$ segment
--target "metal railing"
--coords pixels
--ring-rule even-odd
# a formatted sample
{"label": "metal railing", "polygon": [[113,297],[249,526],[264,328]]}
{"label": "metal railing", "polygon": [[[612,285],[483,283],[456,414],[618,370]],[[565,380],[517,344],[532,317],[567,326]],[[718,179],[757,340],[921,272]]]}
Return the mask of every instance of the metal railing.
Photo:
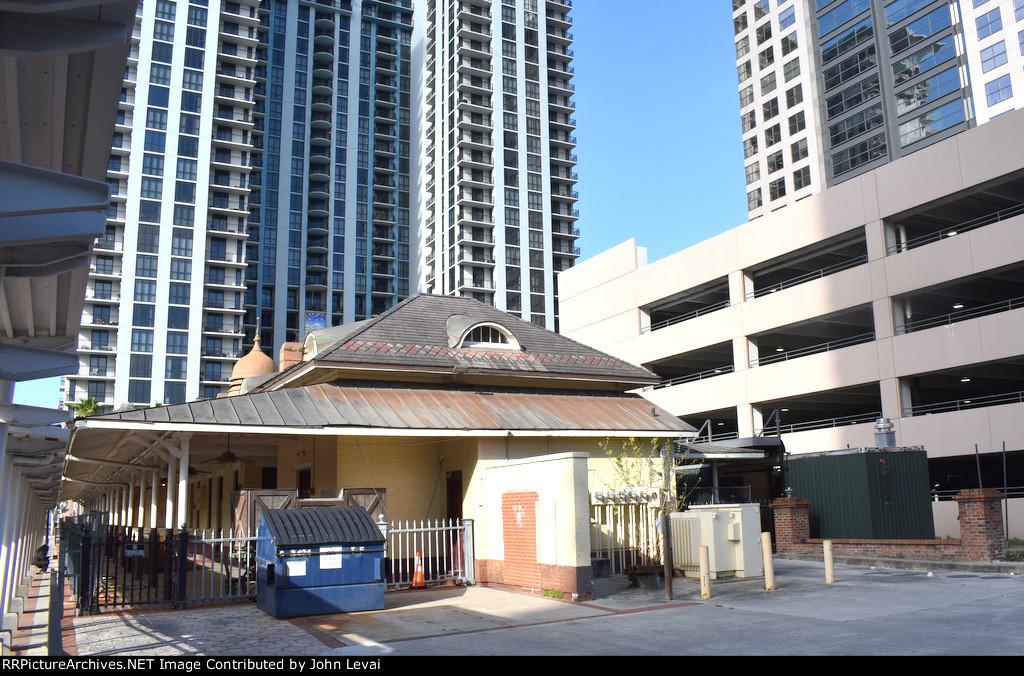
{"label": "metal railing", "polygon": [[903,412],[903,417],[913,417],[935,413],[951,412],[998,405],[1018,403],[1024,403],[1024,391],[973,397],[966,399],[906,407]]}
{"label": "metal railing", "polygon": [[730,306],[730,301],[727,300],[702,307],[696,310],[678,315],[669,319],[660,321],[653,324],[648,328],[641,329],[641,333],[647,333],[685,321],[726,308]]}
{"label": "metal railing", "polygon": [[736,487],[698,487],[690,489],[685,493],[685,502],[686,506],[699,505],[726,504],[742,504],[751,502],[751,486],[738,486]]}
{"label": "metal railing", "polygon": [[851,337],[769,355],[750,360],[750,367],[755,367],[826,352],[873,341],[875,337],[874,332],[868,332]]}
{"label": "metal railing", "polygon": [[857,424],[872,423],[882,416],[881,410],[868,413],[834,417],[789,424],[781,424],[761,430],[755,430],[755,436],[768,431],[781,433],[791,433],[819,429],[824,429]]}
{"label": "metal railing", "polygon": [[974,308],[965,309],[948,314],[915,321],[907,321],[901,326],[896,327],[895,334],[901,335],[938,326],[950,325],[956,322],[1020,308],[1024,307],[1024,295],[1012,299],[996,302]]}
{"label": "metal railing", "polygon": [[887,247],[887,256],[896,254],[966,232],[994,223],[1014,217],[1024,213],[1024,202],[1000,211],[973,219],[938,231],[903,241]]}
{"label": "metal railing", "polygon": [[745,298],[749,300],[762,297],[779,291],[856,267],[867,263],[869,257],[865,254],[824,268],[800,275],[784,281],[746,293]]}
{"label": "metal railing", "polygon": [[381,521],[377,523],[385,537],[385,580],[388,588],[392,589],[444,584],[475,583],[473,535],[473,521],[451,519],[393,522],[389,525]]}
{"label": "metal railing", "polygon": [[731,364],[713,369],[711,369],[697,373],[663,380],[662,382],[648,389],[655,390],[686,383],[693,382],[731,373],[735,370]]}

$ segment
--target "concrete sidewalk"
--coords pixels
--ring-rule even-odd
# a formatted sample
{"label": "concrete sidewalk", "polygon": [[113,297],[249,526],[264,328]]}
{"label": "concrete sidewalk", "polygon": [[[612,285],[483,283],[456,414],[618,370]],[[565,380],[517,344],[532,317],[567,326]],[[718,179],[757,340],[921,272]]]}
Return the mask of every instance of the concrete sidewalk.
{"label": "concrete sidewalk", "polygon": [[995,564],[948,569],[922,564],[923,570],[901,569],[880,560],[874,565],[836,564],[836,583],[826,586],[822,562],[775,559],[777,590],[765,591],[763,578],[713,582],[711,599],[701,600],[698,582],[681,578],[673,579],[673,600],[667,601],[663,590],[633,589],[623,575],[596,580],[594,601],[577,603],[477,586],[387,593],[385,610],[277,620],[250,602],[175,611],[142,610],[65,619],[64,648],[71,655],[185,656],[480,655],[866,654],[1024,654],[1024,565],[1007,568]]}

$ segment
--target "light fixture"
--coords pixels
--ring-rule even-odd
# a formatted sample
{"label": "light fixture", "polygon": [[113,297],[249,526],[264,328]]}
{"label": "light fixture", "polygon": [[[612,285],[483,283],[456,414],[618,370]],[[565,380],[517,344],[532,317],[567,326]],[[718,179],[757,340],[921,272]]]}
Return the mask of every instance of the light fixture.
{"label": "light fixture", "polygon": [[948,233],[947,232],[947,237],[952,237],[958,234],[958,232],[956,231],[952,231]]}
{"label": "light fixture", "polygon": [[953,305],[953,309],[957,310],[965,308],[963,303],[957,303]]}
{"label": "light fixture", "polygon": [[962,377],[960,380],[960,382],[965,383],[971,382],[971,378],[967,377]]}
{"label": "light fixture", "polygon": [[778,347],[775,351],[779,353],[783,352],[786,350],[782,347]]}
{"label": "light fixture", "polygon": [[781,412],[787,412],[790,410],[787,408],[783,408],[782,407]]}

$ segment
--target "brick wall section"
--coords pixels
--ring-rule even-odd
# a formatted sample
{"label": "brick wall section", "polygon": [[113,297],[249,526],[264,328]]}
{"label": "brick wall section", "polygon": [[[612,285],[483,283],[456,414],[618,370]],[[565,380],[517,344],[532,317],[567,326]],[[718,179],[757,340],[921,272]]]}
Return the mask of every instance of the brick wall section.
{"label": "brick wall section", "polygon": [[959,508],[962,546],[965,560],[992,560],[1005,554],[1005,544],[1000,492],[995,489],[969,489],[960,492],[956,498]]}
{"label": "brick wall section", "polygon": [[[1000,508],[1000,492],[994,489],[972,489],[963,491],[957,496],[960,512],[961,540],[893,540],[831,539],[833,554],[839,556],[871,556],[931,560],[991,561],[1004,553],[1002,514]],[[780,498],[771,503],[775,518],[776,551],[809,554],[821,554],[823,539],[809,539],[809,501],[802,498]]]}
{"label": "brick wall section", "polygon": [[538,561],[537,538],[537,511],[539,499],[538,492],[528,492],[507,492],[502,495],[502,515],[504,550],[503,579],[504,584],[520,586],[530,589],[541,589],[542,577]]}

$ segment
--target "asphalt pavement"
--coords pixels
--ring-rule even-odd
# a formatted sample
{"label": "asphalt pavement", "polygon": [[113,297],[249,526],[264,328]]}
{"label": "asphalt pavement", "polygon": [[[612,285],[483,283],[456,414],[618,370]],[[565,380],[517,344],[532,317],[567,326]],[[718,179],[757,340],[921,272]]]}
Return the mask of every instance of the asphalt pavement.
{"label": "asphalt pavement", "polygon": [[[142,610],[83,617],[64,616],[63,650],[77,656],[364,656],[460,656],[547,655],[585,656],[744,655],[1024,655],[1024,566],[955,566],[919,563],[911,570],[903,562],[882,561],[835,565],[835,582],[826,585],[823,562],[775,559],[776,590],[766,591],[763,578],[719,580],[711,584],[711,598],[702,599],[698,581],[675,577],[670,601],[662,588],[638,589],[621,575],[597,580],[593,601],[575,602],[479,586],[387,593],[385,610],[276,620],[250,602],[173,611]],[[25,620],[38,629],[41,621]]]}

